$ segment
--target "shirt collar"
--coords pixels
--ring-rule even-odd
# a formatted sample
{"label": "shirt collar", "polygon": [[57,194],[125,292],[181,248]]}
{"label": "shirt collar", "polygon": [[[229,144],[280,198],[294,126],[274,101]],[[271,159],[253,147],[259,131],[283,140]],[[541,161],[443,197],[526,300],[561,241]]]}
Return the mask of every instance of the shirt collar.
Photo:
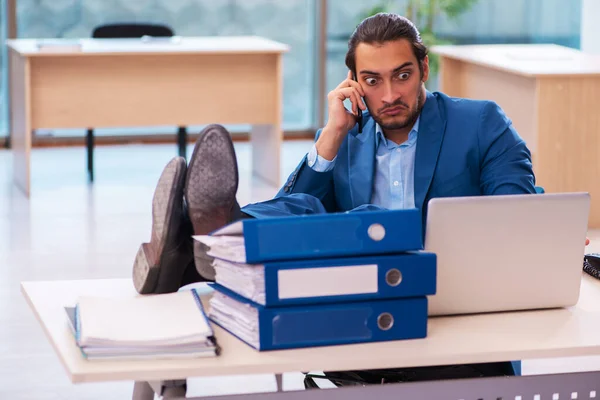
{"label": "shirt collar", "polygon": [[404,145],[409,146],[413,144],[416,140],[416,137],[418,133],[420,122],[420,115],[415,122],[409,134],[407,141],[399,145],[393,142],[388,142],[379,124],[377,123],[375,124],[376,136],[376,146],[377,148],[381,142],[387,147],[396,147]]}

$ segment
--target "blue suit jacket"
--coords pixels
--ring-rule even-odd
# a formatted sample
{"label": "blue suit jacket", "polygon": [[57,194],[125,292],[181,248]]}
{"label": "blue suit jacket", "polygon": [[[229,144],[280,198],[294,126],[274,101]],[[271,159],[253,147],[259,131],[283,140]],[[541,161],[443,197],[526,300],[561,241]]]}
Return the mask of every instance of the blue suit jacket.
{"label": "blue suit jacket", "polygon": [[[424,221],[427,214],[427,203],[431,198],[440,197],[535,193],[535,182],[530,152],[508,118],[495,102],[453,98],[438,92],[427,92],[426,101],[422,110],[415,157],[414,187],[416,208],[421,209]],[[328,212],[347,211],[370,202],[372,196],[376,157],[375,122],[368,112],[364,113],[363,132],[359,134],[357,125],[349,133],[338,151],[336,163],[332,171],[316,172],[309,167],[305,156],[276,197],[282,197],[295,193],[305,193],[319,198]]]}

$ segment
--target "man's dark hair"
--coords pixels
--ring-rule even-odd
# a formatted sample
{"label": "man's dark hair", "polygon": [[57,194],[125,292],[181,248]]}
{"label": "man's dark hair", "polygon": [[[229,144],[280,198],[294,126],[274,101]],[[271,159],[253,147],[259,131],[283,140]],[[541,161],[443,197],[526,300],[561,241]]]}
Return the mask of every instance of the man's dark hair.
{"label": "man's dark hair", "polygon": [[389,13],[379,13],[363,20],[356,28],[352,34],[348,43],[348,50],[345,61],[348,68],[356,75],[356,64],[355,56],[356,48],[360,43],[373,44],[381,44],[385,42],[406,39],[411,43],[414,55],[418,61],[420,73],[422,78],[424,71],[424,60],[428,53],[427,47],[423,43],[419,32],[415,25],[408,19],[400,15]]}

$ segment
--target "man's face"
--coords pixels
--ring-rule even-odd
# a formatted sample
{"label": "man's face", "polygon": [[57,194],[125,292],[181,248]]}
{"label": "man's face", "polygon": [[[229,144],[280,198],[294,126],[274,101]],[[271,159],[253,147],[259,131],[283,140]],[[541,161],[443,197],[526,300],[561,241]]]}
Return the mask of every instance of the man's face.
{"label": "man's face", "polygon": [[428,60],[425,58],[423,76],[420,74],[418,62],[413,52],[410,42],[404,39],[377,44],[371,44],[361,43],[357,46],[355,54],[357,78],[364,90],[366,104],[371,114],[375,120],[383,129],[392,130],[411,128],[418,117],[424,102],[422,83],[427,80],[429,71]]}

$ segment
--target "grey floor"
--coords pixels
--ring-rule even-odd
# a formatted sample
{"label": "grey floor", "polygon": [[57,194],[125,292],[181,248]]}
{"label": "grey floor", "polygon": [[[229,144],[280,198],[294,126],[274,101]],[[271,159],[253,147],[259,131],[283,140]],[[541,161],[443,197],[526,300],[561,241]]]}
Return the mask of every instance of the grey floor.
{"label": "grey floor", "polygon": [[[132,382],[72,385],[67,379],[62,367],[20,292],[19,283],[24,280],[50,280],[130,277],[132,261],[140,242],[149,240],[151,199],[156,181],[163,167],[176,152],[175,145],[99,146],[96,151],[96,183],[88,185],[85,170],[85,153],[82,147],[35,149],[32,154],[32,195],[28,200],[11,183],[12,157],[9,151],[0,149],[0,399],[112,399],[131,398]],[[190,380],[189,395],[199,396],[203,395],[275,391],[275,378],[270,375],[252,375],[243,376]],[[240,169],[240,189],[237,197],[241,204],[269,199],[277,189],[252,178],[250,169],[251,146],[240,142],[236,147]],[[600,369],[600,356],[576,359],[546,360],[528,360],[523,363],[526,374]],[[310,141],[291,141],[285,143],[283,149],[282,180],[287,176],[310,147]],[[302,376],[298,373],[284,375],[284,390],[302,389]],[[593,240],[590,250],[600,251],[600,232],[589,232]]]}

